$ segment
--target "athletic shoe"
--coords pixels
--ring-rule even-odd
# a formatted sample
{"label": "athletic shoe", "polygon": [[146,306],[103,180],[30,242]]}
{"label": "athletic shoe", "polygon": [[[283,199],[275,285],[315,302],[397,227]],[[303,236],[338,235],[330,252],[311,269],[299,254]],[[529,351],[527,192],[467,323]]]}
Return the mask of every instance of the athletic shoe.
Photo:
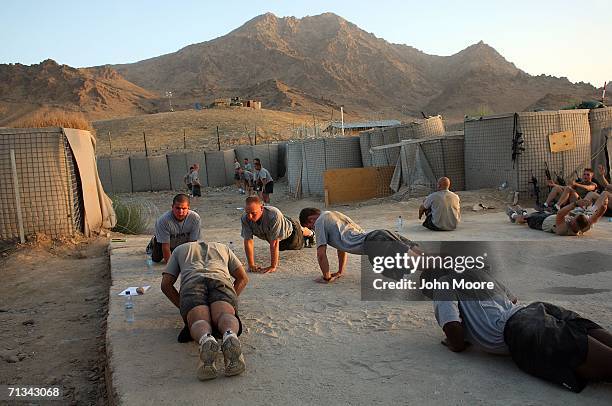
{"label": "athletic shoe", "polygon": [[508,206],[506,210],[506,214],[507,214],[509,218],[512,223],[515,223],[516,219],[517,218],[512,216],[514,215],[518,215],[518,214],[512,207]]}
{"label": "athletic shoe", "polygon": [[234,333],[226,334],[223,339],[223,342],[221,347],[224,356],[225,366],[225,376],[233,376],[241,374],[246,368],[244,357],[241,350],[241,345],[239,340]]}
{"label": "athletic shoe", "polygon": [[217,377],[217,369],[215,365],[215,360],[220,348],[219,344],[215,338],[211,335],[202,337],[200,341],[199,352],[199,361],[197,371],[197,378],[202,381],[213,379]]}
{"label": "athletic shoe", "polygon": [[522,206],[516,205],[514,210],[515,210],[516,213],[523,216],[527,215],[527,210],[526,210],[521,207]]}

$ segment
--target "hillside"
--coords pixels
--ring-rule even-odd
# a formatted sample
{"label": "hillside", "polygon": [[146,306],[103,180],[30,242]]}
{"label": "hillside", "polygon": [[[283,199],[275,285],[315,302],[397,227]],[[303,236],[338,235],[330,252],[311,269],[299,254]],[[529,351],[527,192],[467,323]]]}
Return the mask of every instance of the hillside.
{"label": "hillside", "polygon": [[[229,108],[205,109],[200,111],[188,110],[145,115],[109,120],[93,121],[97,136],[97,154],[102,155],[109,155],[112,147],[112,156],[118,156],[133,153],[145,153],[143,132],[146,134],[147,148],[150,154],[161,154],[171,151],[181,150],[185,147],[191,150],[214,150],[218,149],[217,138],[217,125],[219,129],[219,139],[222,150],[241,144],[255,143],[255,132],[257,132],[257,143],[263,143],[291,138],[312,137],[315,123],[312,116],[264,109],[256,110],[249,108],[233,107]],[[327,123],[316,120],[317,132],[321,132]]]}
{"label": "hillside", "polygon": [[39,111],[57,110],[81,111],[91,118],[134,115],[154,111],[154,106],[157,96],[154,92],[146,90],[126,80],[113,69],[109,67],[87,68],[78,69],[58,64],[52,60],[46,60],[39,64],[28,66],[17,64],[0,64],[0,125],[6,125]]}
{"label": "hillside", "polygon": [[493,112],[523,110],[547,94],[570,94],[579,99],[596,97],[595,87],[585,84],[574,84],[563,78],[528,75],[509,62],[492,47],[480,41],[451,56],[429,55],[409,46],[389,43],[332,13],[298,19],[293,17],[279,18],[269,13],[255,18],[228,34],[210,41],[188,46],[176,52],[134,63],[114,66],[126,78],[142,87],[159,92],[169,88],[179,94],[208,99],[233,93],[246,94],[248,90],[266,83],[281,83],[300,93],[306,102],[302,105],[287,103],[288,93],[283,90],[265,106],[284,110],[323,110],[331,103],[320,103],[325,100],[367,116],[382,111],[390,115],[419,116],[421,111],[431,114],[439,113],[458,120],[469,110],[486,104]]}

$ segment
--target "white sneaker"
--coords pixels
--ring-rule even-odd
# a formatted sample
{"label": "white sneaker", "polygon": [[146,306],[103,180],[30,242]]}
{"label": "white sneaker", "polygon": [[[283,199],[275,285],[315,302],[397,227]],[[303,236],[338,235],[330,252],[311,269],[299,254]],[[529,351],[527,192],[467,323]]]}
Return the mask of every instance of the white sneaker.
{"label": "white sneaker", "polygon": [[244,357],[241,350],[241,345],[237,336],[233,333],[228,334],[226,333],[223,339],[222,348],[225,364],[225,376],[233,376],[241,374],[246,368]]}
{"label": "white sneaker", "polygon": [[217,369],[215,365],[215,360],[220,348],[219,344],[215,338],[212,335],[201,337],[199,348],[199,359],[197,371],[197,378],[202,381],[213,379],[217,377]]}

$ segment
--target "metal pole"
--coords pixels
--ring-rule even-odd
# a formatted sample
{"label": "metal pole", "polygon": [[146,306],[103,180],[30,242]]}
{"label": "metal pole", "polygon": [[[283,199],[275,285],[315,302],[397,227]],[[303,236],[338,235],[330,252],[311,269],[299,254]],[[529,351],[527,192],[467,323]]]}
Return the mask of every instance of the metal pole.
{"label": "metal pole", "polygon": [[145,156],[148,157],[148,150],[147,146],[146,135],[145,131],[143,131],[143,135],[145,151]]}
{"label": "metal pole", "polygon": [[20,199],[19,183],[18,179],[16,166],[15,153],[13,149],[11,149],[10,152],[11,165],[13,181],[16,204],[17,217],[19,232],[20,240],[21,244],[25,244],[25,238],[24,233],[22,213]]}
{"label": "metal pole", "polygon": [[220,145],[220,141],[219,130],[218,126],[216,126],[217,139],[218,143],[218,150],[221,151]]}
{"label": "metal pole", "polygon": [[343,108],[341,105],[341,126],[342,136],[344,136],[344,123],[343,112]]}
{"label": "metal pole", "polygon": [[112,142],[111,133],[112,132],[108,131],[109,147],[110,152],[109,155],[112,155]]}

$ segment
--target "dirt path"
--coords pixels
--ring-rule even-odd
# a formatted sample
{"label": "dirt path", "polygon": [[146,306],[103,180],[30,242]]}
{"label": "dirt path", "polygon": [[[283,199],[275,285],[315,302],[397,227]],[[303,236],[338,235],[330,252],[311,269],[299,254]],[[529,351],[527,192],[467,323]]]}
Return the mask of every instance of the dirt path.
{"label": "dirt path", "polygon": [[45,241],[21,247],[7,257],[0,260],[0,275],[3,281],[0,288],[0,385],[39,386],[61,386],[64,394],[62,404],[94,405],[107,403],[105,376],[105,336],[109,283],[109,263],[107,251],[108,240],[100,238],[92,241],[70,241],[60,245]]}

